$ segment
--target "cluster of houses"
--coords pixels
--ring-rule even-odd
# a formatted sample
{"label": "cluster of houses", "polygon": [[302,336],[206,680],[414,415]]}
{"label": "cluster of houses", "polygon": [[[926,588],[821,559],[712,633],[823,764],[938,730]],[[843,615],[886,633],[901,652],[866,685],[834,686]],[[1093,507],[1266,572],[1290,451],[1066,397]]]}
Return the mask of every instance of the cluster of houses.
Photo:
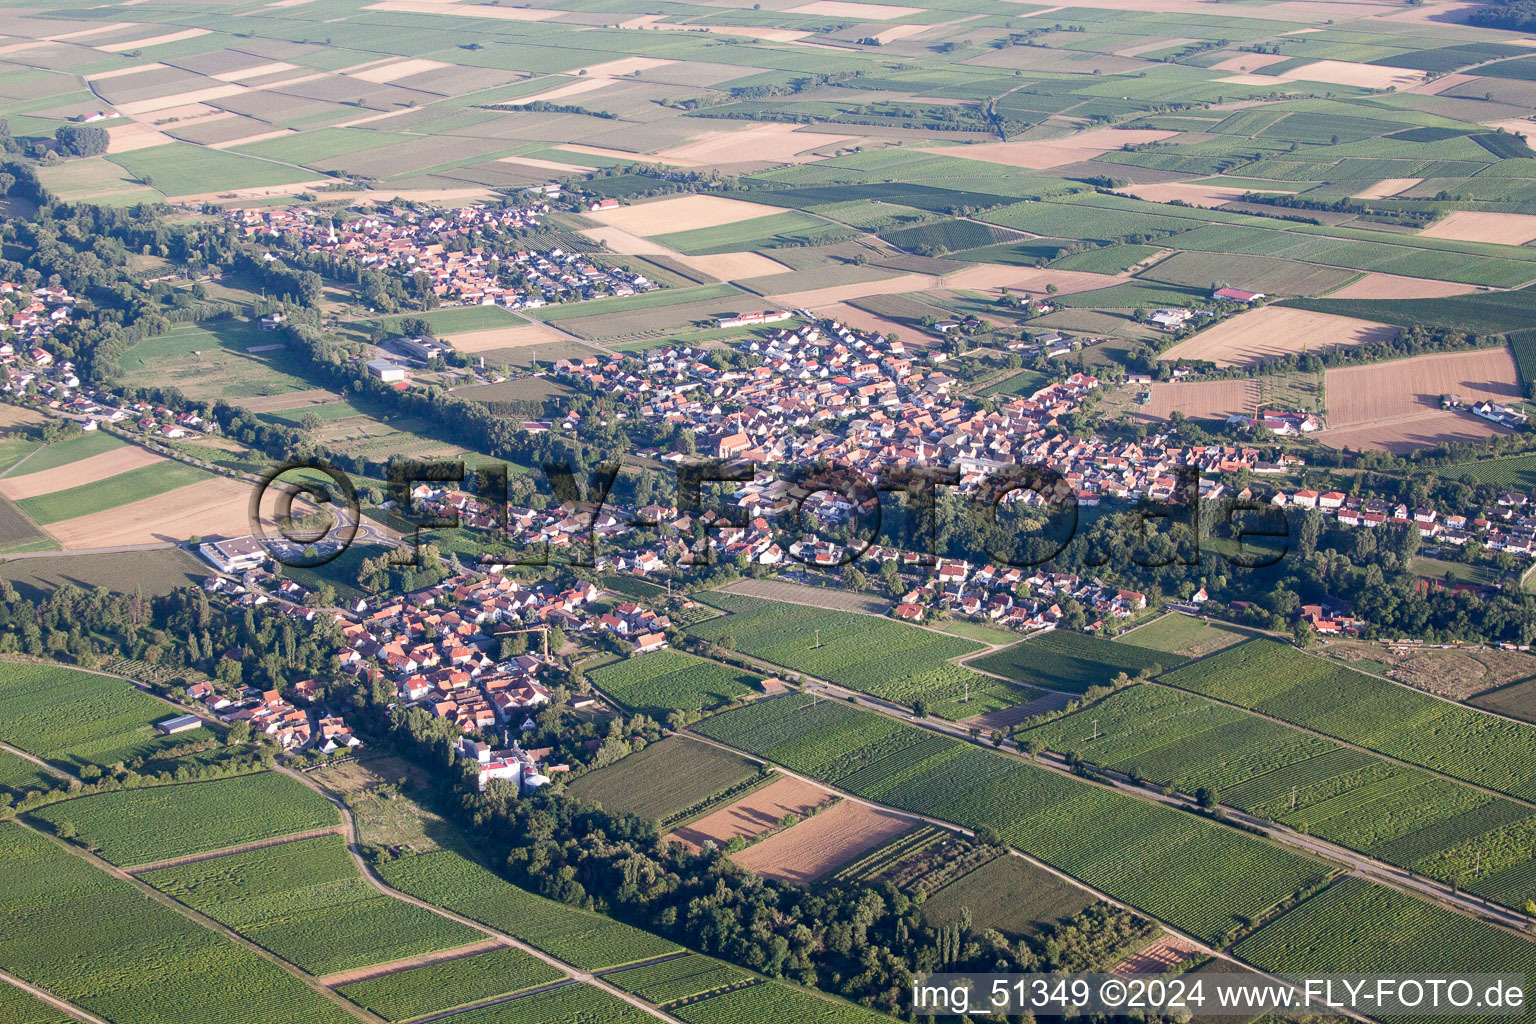
{"label": "cluster of houses", "polygon": [[1457,394],[1447,394],[1441,396],[1441,409],[1462,410],[1511,430],[1518,430],[1527,424],[1528,418],[1526,414],[1510,406],[1488,400],[1481,400],[1468,405]]}
{"label": "cluster of houses", "polygon": [[[350,728],[338,717],[320,719],[312,724],[310,713],[289,702],[278,690],[258,690],[252,687],[245,688],[233,699],[220,691],[209,681],[200,681],[186,688],[187,698],[198,702],[225,724],[250,723],[253,735],[267,735],[285,752],[297,752],[310,747],[314,740],[314,748],[328,754],[342,748],[354,748],[360,744]],[[293,687],[302,699],[312,702],[319,691],[313,680],[304,680]]]}
{"label": "cluster of houses", "polygon": [[894,617],[919,623],[935,609],[986,620],[1026,632],[1055,628],[1065,616],[1060,601],[1070,596],[1086,612],[1087,628],[1097,629],[1111,619],[1132,619],[1149,606],[1143,593],[1107,585],[1096,577],[1086,579],[1070,573],[1055,573],[988,564],[974,567],[966,561],[941,561],[932,575],[903,595],[893,610]]}
{"label": "cluster of houses", "polygon": [[540,250],[515,243],[488,244],[484,234],[536,230],[550,205],[541,197],[519,207],[482,204],[453,209],[381,206],[359,211],[341,221],[308,208],[227,210],[224,215],[247,238],[283,252],[310,251],[349,256],[364,266],[392,271],[407,279],[425,273],[436,296],[443,302],[502,306],[513,309],[541,307],[549,303],[634,294],[658,288],[657,283],[622,267],[597,265],[586,253],[565,251],[557,247]]}
{"label": "cluster of houses", "polygon": [[1336,491],[1325,492],[1304,489],[1291,492],[1277,490],[1270,498],[1270,504],[1313,510],[1332,518],[1341,526],[1372,529],[1383,526],[1415,527],[1422,537],[1435,543],[1462,547],[1476,539],[1491,551],[1505,551],[1519,555],[1536,555],[1536,516],[1525,514],[1530,500],[1522,495],[1507,494],[1501,497],[1496,507],[1469,514],[1458,512],[1443,514],[1433,508],[1410,508],[1405,504],[1376,499],[1364,499]]}

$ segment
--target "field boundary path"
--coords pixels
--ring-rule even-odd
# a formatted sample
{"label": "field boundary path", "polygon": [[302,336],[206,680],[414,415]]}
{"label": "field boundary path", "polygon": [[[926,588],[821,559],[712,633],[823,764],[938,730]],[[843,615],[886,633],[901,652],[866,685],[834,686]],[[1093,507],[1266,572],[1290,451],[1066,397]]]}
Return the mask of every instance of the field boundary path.
{"label": "field boundary path", "polygon": [[4,751],[38,766],[54,776],[77,782],[83,781],[76,776],[63,769],[57,767],[38,757],[4,742],[0,742],[0,751]]}
{"label": "field boundary path", "polygon": [[489,937],[479,941],[445,950],[435,951],[374,965],[338,972],[320,977],[321,982],[332,987],[336,987],[387,976],[415,968],[449,962],[504,947],[499,940]]}
{"label": "field boundary path", "polygon": [[[349,836],[348,849],[359,870],[374,888],[382,894],[413,905],[478,931],[522,951],[567,974],[570,981],[590,984],[660,1020],[680,1024],[678,1020],[639,998],[608,983],[592,973],[583,971],[524,942],[481,923],[392,888],[376,875],[358,850],[359,836],[354,816],[344,801],[311,778],[279,764],[275,770],[286,774],[319,793],[337,807],[343,818],[343,826]],[[491,1004],[508,1000],[496,999]],[[452,1012],[463,1012],[464,1008]]]}
{"label": "field boundary path", "polygon": [[101,1018],[97,1017],[82,1009],[76,1007],[46,990],[30,984],[4,971],[0,971],[0,982],[7,983],[52,1006],[80,1020],[93,1024],[108,1024]]}
{"label": "field boundary path", "polygon": [[123,868],[127,873],[135,875],[151,871],[179,867],[214,859],[250,852],[322,836],[342,833],[342,825],[334,826],[260,840],[231,847]]}

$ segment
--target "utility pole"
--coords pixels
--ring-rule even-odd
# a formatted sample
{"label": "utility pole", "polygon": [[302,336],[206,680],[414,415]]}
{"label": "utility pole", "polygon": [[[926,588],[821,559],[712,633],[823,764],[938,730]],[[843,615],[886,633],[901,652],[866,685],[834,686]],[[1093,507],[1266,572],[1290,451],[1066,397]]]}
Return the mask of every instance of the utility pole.
{"label": "utility pole", "polygon": [[1098,737],[1098,719],[1094,717],[1093,722],[1093,735],[1092,739],[1096,741]]}
{"label": "utility pole", "polygon": [[821,646],[819,638],[819,627],[815,631],[815,648],[819,649],[820,645]]}
{"label": "utility pole", "polygon": [[1297,795],[1297,786],[1293,785],[1293,790],[1291,802],[1291,810],[1294,811],[1296,807]]}

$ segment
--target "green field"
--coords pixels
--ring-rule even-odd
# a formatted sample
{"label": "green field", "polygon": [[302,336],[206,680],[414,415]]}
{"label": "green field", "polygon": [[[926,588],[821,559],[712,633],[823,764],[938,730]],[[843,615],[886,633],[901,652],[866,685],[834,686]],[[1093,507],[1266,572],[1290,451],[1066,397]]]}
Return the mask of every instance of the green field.
{"label": "green field", "polygon": [[425,319],[436,336],[518,326],[527,322],[515,314],[499,306],[486,305],[451,307],[385,318],[379,322],[388,332],[401,333],[401,324],[407,317]]}
{"label": "green field", "polygon": [[141,180],[169,197],[316,180],[326,176],[305,169],[182,143],[175,143],[114,155],[110,159]]}
{"label": "green field", "polygon": [[694,727],[697,731],[874,801],[969,828],[992,827],[1003,841],[1139,910],[1203,937],[1214,940],[1252,922],[1268,908],[1326,877],[1327,866],[1201,818],[1052,772],[1005,755],[931,733],[840,703],[793,695],[760,702],[716,716]]}
{"label": "green field", "polygon": [[560,980],[562,972],[520,949],[504,947],[492,951],[398,972],[338,987],[337,992],[393,1023],[480,1002]]}
{"label": "green field", "polygon": [[690,953],[681,957],[608,975],[605,980],[654,1004],[663,1005],[733,986],[752,980],[752,975],[732,965],[701,954]]}
{"label": "green field", "polygon": [[578,799],[601,804],[607,810],[632,814],[647,820],[671,823],[678,816],[709,802],[712,797],[742,785],[758,777],[758,765],[748,759],[713,746],[680,737],[669,737],[598,771],[581,776],[568,786],[567,793]]}
{"label": "green field", "polygon": [[945,924],[960,922],[963,910],[969,911],[974,927],[994,928],[1012,938],[1037,936],[1050,927],[1077,914],[1096,902],[1093,895],[1016,856],[1003,856],[990,861],[939,890],[925,901],[922,912],[930,922]]}
{"label": "green field", "polygon": [[[1315,970],[1321,962],[1331,971],[1410,975],[1431,975],[1446,972],[1477,972],[1536,975],[1536,946],[1525,940],[1387,888],[1356,878],[1344,878],[1236,946],[1235,953],[1263,970],[1286,973]],[[1440,1017],[1455,1024],[1490,1018],[1472,1015]]]}
{"label": "green field", "polygon": [[272,332],[262,332],[254,321],[238,319],[209,320],[197,325],[177,325],[165,334],[153,336],[132,346],[119,360],[127,384],[151,387],[174,386],[190,399],[200,401],[223,399],[230,401],[308,389],[312,386],[301,374],[302,368],[285,348],[267,349],[282,340]]}
{"label": "green field", "polygon": [[783,984],[768,982],[672,1008],[672,1014],[687,1024],[742,1024],[771,1021],[775,1024],[873,1024],[888,1022],[890,1018],[847,1002]]}
{"label": "green field", "polygon": [[0,1019],[15,1024],[74,1024],[77,1018],[49,1004],[10,984],[0,984]]}
{"label": "green field", "polygon": [[1422,767],[1524,799],[1536,798],[1536,727],[1515,724],[1307,655],[1287,645],[1263,639],[1249,641],[1162,677],[1165,683],[1243,707],[1249,708]]}
{"label": "green field", "polygon": [[756,677],[748,673],[680,651],[666,649],[639,655],[595,670],[589,675],[595,686],[630,708],[663,720],[670,711],[697,711],[714,707],[755,692]]}
{"label": "green field", "polygon": [[[729,614],[689,626],[690,634],[758,658],[888,700],[906,704],[922,699],[930,713],[947,718],[964,718],[1028,701],[1036,691],[989,678],[950,663],[951,659],[981,650],[980,644],[882,618],[718,593],[709,594],[709,601]],[[969,684],[970,703],[964,700]]]}
{"label": "green field", "polygon": [[330,801],[293,778],[272,771],[236,778],[93,795],[49,806],[32,814],[53,826],[66,821],[75,827],[81,839],[96,844],[98,855],[114,864],[128,866],[161,861],[340,824],[340,816]]}
{"label": "green field", "polygon": [[1202,620],[1178,613],[1171,613],[1121,636],[1118,642],[1187,658],[1199,657],[1240,642],[1249,634],[1218,622]]}
{"label": "green field", "polygon": [[604,991],[585,984],[574,984],[550,991],[456,1014],[452,1018],[453,1024],[651,1024],[656,1018]]}
{"label": "green field", "polygon": [[98,430],[94,432],[84,433],[39,447],[23,464],[10,468],[3,476],[16,476],[40,472],[61,467],[91,456],[125,447],[126,443],[112,435]]}
{"label": "green field", "polygon": [[584,970],[598,970],[628,964],[678,951],[676,944],[616,921],[549,900],[512,884],[456,852],[443,850],[403,858],[380,866],[379,874],[390,886],[512,936]]}
{"label": "green field", "polygon": [[483,933],[378,891],[361,875],[344,838],[333,834],[139,874],[138,878],[314,975],[323,975],[469,944],[483,939]]}
{"label": "green field", "polygon": [[1143,647],[1057,629],[970,662],[977,669],[998,674],[1022,683],[1048,689],[1080,693],[1092,686],[1106,686],[1121,672],[1133,676],[1159,667],[1168,668],[1185,660],[1181,656],[1168,652],[1153,652]]}
{"label": "green field", "polygon": [[108,510],[212,478],[199,468],[175,461],[167,460],[155,464],[134,469],[94,482],[19,501],[18,505],[35,523],[45,525]]}
{"label": "green field", "polygon": [[222,1024],[353,1024],[355,1018],[305,987],[299,979],[221,935],[148,898],[128,882],[115,879],[39,835],[13,823],[0,824],[0,940],[0,968],[112,1022],[129,1022],[150,1019],[192,1021],[218,1020]]}
{"label": "green field", "polygon": [[167,738],[156,732],[151,724],[181,713],[176,707],[142,692],[124,679],[59,666],[9,663],[0,668],[0,739],[34,755],[72,769],[87,764],[106,765],[144,755],[163,745],[210,738],[204,729]]}
{"label": "green field", "polygon": [[0,791],[7,792],[17,798],[28,791],[48,789],[60,781],[60,777],[26,759],[4,750],[0,750]]}

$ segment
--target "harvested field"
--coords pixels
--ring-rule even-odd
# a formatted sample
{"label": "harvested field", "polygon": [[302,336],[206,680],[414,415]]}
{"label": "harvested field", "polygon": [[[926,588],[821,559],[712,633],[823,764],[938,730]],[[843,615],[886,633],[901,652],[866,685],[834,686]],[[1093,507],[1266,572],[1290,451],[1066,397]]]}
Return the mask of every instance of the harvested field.
{"label": "harvested field", "polygon": [[892,605],[892,601],[841,589],[816,587],[765,579],[742,579],[719,589],[724,592],[839,611],[853,612],[882,616],[888,613]]}
{"label": "harvested field", "polygon": [[366,6],[362,9],[401,13],[443,15],[531,22],[543,21],[558,17],[565,13],[558,9],[538,9],[522,7],[506,7],[481,4],[465,4],[461,6],[429,0],[383,0]]}
{"label": "harvested field", "polygon": [[537,102],[546,102],[564,99],[606,88],[614,84],[611,79],[601,78],[583,78],[570,80],[546,90],[515,99],[504,101],[504,106],[522,106]]}
{"label": "harvested field", "polygon": [[791,8],[785,13],[796,14],[805,14],[837,18],[854,18],[867,21],[888,20],[926,12],[926,8],[859,2],[845,2],[841,0],[816,0],[814,2]]}
{"label": "harvested field", "polygon": [[451,65],[433,60],[418,58],[389,63],[352,73],[349,77],[376,84],[386,84],[413,75],[440,69]]}
{"label": "harvested field", "polygon": [[1469,293],[1479,289],[1476,285],[1375,273],[1368,274],[1336,291],[1327,293],[1328,298],[1373,299],[1399,299],[1436,298]]}
{"label": "harvested field", "polygon": [[680,842],[693,849],[698,849],[708,840],[722,846],[735,836],[750,838],[772,830],[786,814],[805,814],[828,799],[831,794],[825,789],[797,779],[785,777],[722,809],[668,834],[665,840]]}
{"label": "harvested field", "polygon": [[1332,447],[1371,448],[1399,453],[1454,440],[1478,440],[1503,432],[1497,427],[1468,413],[1439,409],[1442,394],[1457,394],[1466,404],[1485,399],[1501,402],[1520,401],[1521,393],[1516,365],[1508,348],[1420,356],[1388,362],[1326,371],[1325,390],[1329,397],[1329,427],[1319,438]]}
{"label": "harvested field", "polygon": [[716,196],[696,194],[594,213],[590,216],[609,226],[643,236],[666,234],[732,224],[761,217],[782,214],[782,209]]}
{"label": "harvested field", "polygon": [[1045,169],[1094,159],[1109,151],[1120,149],[1125,145],[1161,141],[1179,133],[1170,131],[1103,128],[1056,140],[986,143],[944,148],[936,151],[943,155],[983,161],[1028,169]]}
{"label": "harvested field", "polygon": [[1425,237],[1514,245],[1522,245],[1536,239],[1536,215],[1471,211],[1456,211],[1417,233]]}
{"label": "harvested field", "polygon": [[1398,329],[1380,323],[1295,309],[1269,306],[1237,315],[1183,341],[1158,356],[1163,361],[1208,360],[1220,367],[1253,365],[1265,357],[1363,344],[1395,337]]}
{"label": "harvested field", "polygon": [[733,856],[737,865],[770,879],[795,884],[808,884],[890,840],[911,827],[911,820],[891,812],[846,800]]}
{"label": "harvested field", "polygon": [[806,162],[818,158],[801,156],[812,150],[836,146],[852,140],[857,136],[798,131],[796,125],[785,123],[753,124],[745,129],[712,131],[701,133],[681,145],[659,151],[655,159],[687,166],[751,162],[770,162],[783,163]]}
{"label": "harvested field", "polygon": [[1152,397],[1148,404],[1132,406],[1129,414],[1134,418],[1152,420],[1168,420],[1175,411],[1191,419],[1225,419],[1232,415],[1254,415],[1261,400],[1259,383],[1252,380],[1217,380],[1219,381],[1158,383],[1136,387],[1136,391],[1149,391]]}
{"label": "harvested field", "polygon": [[15,500],[34,497],[98,481],[135,469],[167,461],[161,456],[135,445],[127,445],[56,468],[15,476],[0,480],[0,496]]}
{"label": "harvested field", "polygon": [[1240,199],[1247,193],[1255,190],[1216,185],[1175,183],[1134,185],[1116,191],[1148,201],[1166,203],[1177,200],[1196,207],[1215,208]]}
{"label": "harvested field", "polygon": [[1361,199],[1382,199],[1397,195],[1417,186],[1422,183],[1423,178],[1389,178],[1378,181],[1375,185],[1355,194],[1352,198]]}
{"label": "harvested field", "polygon": [[662,244],[620,228],[611,226],[581,229],[579,233],[593,240],[601,243],[614,253],[622,255],[659,255],[678,258],[682,255]]}
{"label": "harvested field", "polygon": [[184,540],[194,536],[241,536],[251,533],[248,510],[253,485],[219,476],[108,510],[50,524],[48,531],[66,548],[90,548]]}
{"label": "harvested field", "polygon": [[[1344,639],[1329,639],[1320,648],[1320,653],[1365,671],[1386,676],[1402,684],[1462,701],[1536,675],[1536,657],[1524,652],[1487,648],[1444,649],[1419,645],[1400,645]],[[1536,714],[1535,705],[1530,714]]]}
{"label": "harvested field", "polygon": [[772,296],[768,297],[772,304],[788,308],[808,308],[815,310],[837,303],[872,295],[901,293],[930,290],[937,285],[932,275],[920,274],[905,274],[881,280],[869,281]]}
{"label": "harvested field", "polygon": [[1415,85],[1423,81],[1426,76],[1423,72],[1390,67],[1335,60],[1322,60],[1278,74],[1275,79],[1279,81],[1308,81],[1376,89],[1396,88],[1400,89]]}
{"label": "harvested field", "polygon": [[556,343],[568,340],[563,334],[542,324],[528,324],[528,325],[443,335],[442,339],[452,345],[457,351],[472,355],[494,350],[521,348],[535,345]]}
{"label": "harvested field", "polygon": [[210,34],[210,29],[193,28],[120,42],[100,45],[95,48],[104,52],[121,53],[180,41]]}
{"label": "harvested field", "polygon": [[676,63],[672,60],[637,56],[627,57],[589,66],[583,69],[577,69],[574,73],[587,77],[598,77],[609,78],[639,75],[646,71]]}
{"label": "harvested field", "polygon": [[35,425],[47,422],[47,418],[40,413],[28,408],[7,403],[0,403],[0,428],[6,428],[24,425]]}
{"label": "harvested field", "polygon": [[911,333],[908,328],[897,322],[842,302],[836,302],[822,305],[817,311],[824,316],[848,325],[858,330],[885,335],[888,338],[894,335],[901,335],[905,344],[911,345],[907,338]]}
{"label": "harvested field", "polygon": [[675,258],[689,268],[723,281],[734,281],[789,272],[793,269],[756,252],[736,252],[699,256],[682,255]]}
{"label": "harvested field", "polygon": [[112,126],[107,129],[109,137],[108,154],[115,154],[133,151],[171,143],[176,140],[151,127],[137,122],[130,122]]}
{"label": "harvested field", "polygon": [[1110,969],[1110,973],[1119,975],[1138,974],[1163,974],[1191,957],[1203,953],[1202,949],[1188,940],[1170,935],[1166,935],[1135,953]]}
{"label": "harvested field", "polygon": [[1081,271],[1025,268],[1003,264],[984,263],[944,275],[937,284],[945,289],[990,291],[1007,290],[1046,294],[1050,285],[1056,286],[1055,294],[1069,294],[1109,287],[1125,279],[1120,275],[1109,275]]}
{"label": "harvested field", "polygon": [[589,172],[596,169],[587,166],[550,160],[527,157],[507,157],[501,158],[496,162],[538,170],[556,171],[563,175],[577,173]]}
{"label": "harvested field", "polygon": [[1232,57],[1213,65],[1210,70],[1234,73],[1250,73],[1261,68],[1285,61],[1290,58],[1280,54],[1243,53],[1237,56]]}

